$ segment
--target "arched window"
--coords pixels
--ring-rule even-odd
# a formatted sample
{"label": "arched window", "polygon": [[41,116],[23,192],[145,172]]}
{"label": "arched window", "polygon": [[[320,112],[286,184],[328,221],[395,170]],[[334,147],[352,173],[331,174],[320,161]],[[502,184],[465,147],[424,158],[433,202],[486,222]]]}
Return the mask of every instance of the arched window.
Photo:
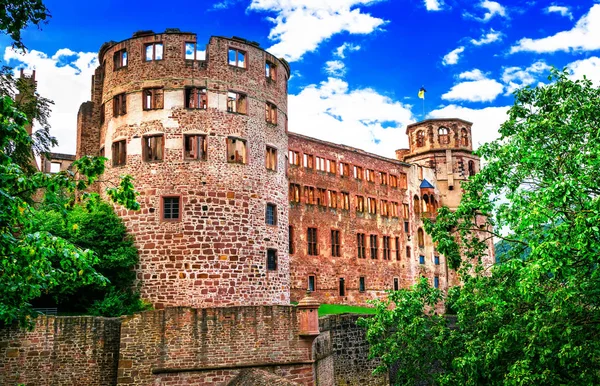
{"label": "arched window", "polygon": [[424,195],[423,198],[423,208],[425,213],[428,212],[429,212],[429,197],[428,195]]}
{"label": "arched window", "polygon": [[416,134],[416,146],[419,147],[423,147],[425,143],[425,134],[423,130],[419,130]]}
{"label": "arched window", "polygon": [[469,141],[467,129],[463,128],[461,130],[461,146],[465,146],[465,147],[469,146]]}
{"label": "arched window", "polygon": [[421,210],[420,206],[420,202],[419,197],[415,195],[414,198],[414,209],[415,213],[419,214]]}
{"label": "arched window", "polygon": [[449,144],[449,131],[448,129],[444,127],[440,127],[438,130],[438,140],[440,145],[445,145]]}
{"label": "arched window", "polygon": [[422,228],[419,228],[417,234],[418,242],[418,246],[421,248],[425,247],[424,246],[424,232]]}
{"label": "arched window", "polygon": [[469,176],[474,176],[475,174],[475,166],[474,161],[470,160],[468,163],[468,170]]}

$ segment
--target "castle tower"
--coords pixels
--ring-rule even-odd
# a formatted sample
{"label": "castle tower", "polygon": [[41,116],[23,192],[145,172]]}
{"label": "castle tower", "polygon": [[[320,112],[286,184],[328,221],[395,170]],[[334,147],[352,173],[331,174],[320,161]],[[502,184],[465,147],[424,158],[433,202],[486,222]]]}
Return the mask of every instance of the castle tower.
{"label": "castle tower", "polygon": [[108,158],[105,179],[114,182],[122,175],[130,173],[140,194],[141,211],[135,212],[122,210],[119,214],[134,237],[141,256],[137,272],[142,296],[157,307],[176,306],[198,307],[244,305],[289,304],[288,208],[286,168],[287,136],[287,83],[290,73],[288,64],[264,51],[255,43],[238,38],[211,37],[206,47],[197,41],[196,35],[172,29],[162,33],[141,30],[125,41],[104,43],[99,53],[99,66],[92,80],[92,101],[83,104],[78,115],[78,155],[102,155]]}

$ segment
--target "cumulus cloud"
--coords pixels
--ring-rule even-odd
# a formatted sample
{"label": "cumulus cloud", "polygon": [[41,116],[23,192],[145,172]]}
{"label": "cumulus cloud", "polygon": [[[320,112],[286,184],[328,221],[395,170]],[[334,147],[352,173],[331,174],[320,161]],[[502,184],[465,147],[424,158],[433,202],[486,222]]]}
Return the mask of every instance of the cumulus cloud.
{"label": "cumulus cloud", "polygon": [[507,17],[506,8],[496,1],[485,0],[480,3],[476,6],[485,10],[486,10],[483,16],[479,17],[474,15],[467,12],[463,14],[464,17],[471,18],[481,22],[485,23],[489,21],[496,16],[503,17]]}
{"label": "cumulus cloud", "polygon": [[405,126],[415,121],[409,105],[403,104],[370,88],[358,89],[351,89],[348,83],[343,80],[334,78],[329,78],[321,83],[307,86],[298,94],[289,96],[289,127],[291,131],[329,141],[356,147],[374,153],[393,158],[395,157],[395,149],[409,146],[405,134]]}
{"label": "cumulus cloud", "polygon": [[446,66],[448,65],[452,65],[456,64],[459,60],[460,59],[460,55],[465,49],[464,45],[459,47],[453,50],[444,56],[442,60],[442,64]]}
{"label": "cumulus cloud", "polygon": [[495,31],[494,29],[490,29],[490,31],[486,33],[485,33],[478,39],[471,39],[471,44],[478,46],[489,44],[497,41],[501,40],[502,36],[503,35],[499,32]]}
{"label": "cumulus cloud", "polygon": [[438,0],[424,0],[425,6],[428,11],[438,11],[442,10],[443,2],[444,1]]}
{"label": "cumulus cloud", "polygon": [[550,13],[558,13],[562,16],[567,17],[572,20],[573,16],[571,12],[569,7],[552,5],[546,8],[545,7],[545,12],[549,14]]}
{"label": "cumulus cloud", "polygon": [[474,69],[474,70],[461,73],[458,79],[466,80],[455,85],[446,93],[442,95],[442,99],[446,100],[455,101],[486,102],[490,102],[496,99],[497,96],[501,94],[504,88],[502,84],[492,79],[488,79],[479,69]]}
{"label": "cumulus cloud", "polygon": [[336,60],[331,60],[333,61],[328,61],[325,63],[325,67],[324,69],[328,75],[339,77],[343,76],[345,74],[346,70],[345,65],[342,61]]}
{"label": "cumulus cloud", "polygon": [[347,32],[351,34],[369,34],[379,29],[387,21],[363,12],[359,6],[367,6],[382,0],[348,0],[326,1],[302,0],[252,0],[249,10],[256,11],[275,13],[275,17],[268,18],[275,26],[270,30],[269,39],[277,42],[267,50],[277,56],[282,57],[291,62],[300,60],[305,53],[315,51],[321,43],[336,34]]}
{"label": "cumulus cloud", "polygon": [[506,89],[505,95],[508,95],[512,93],[516,90],[523,87],[534,84],[544,73],[548,71],[551,67],[541,60],[534,63],[530,66],[526,68],[516,67],[509,67],[505,68],[501,79],[505,83]]}
{"label": "cumulus cloud", "polygon": [[570,72],[572,78],[577,79],[581,79],[585,76],[589,79],[593,81],[596,87],[600,87],[600,57],[590,57],[590,58],[579,60],[571,63],[567,65],[567,68]]}
{"label": "cumulus cloud", "polygon": [[518,43],[511,48],[510,52],[513,53],[523,51],[542,53],[561,51],[569,52],[570,51],[590,51],[600,49],[600,4],[596,4],[591,7],[588,13],[578,20],[574,28],[567,31],[562,31],[554,35],[538,39],[524,38],[518,41]]}
{"label": "cumulus cloud", "polygon": [[7,47],[4,53],[4,60],[10,65],[17,68],[23,68],[28,71],[36,70],[37,89],[40,94],[54,101],[49,121],[51,128],[51,134],[58,138],[59,146],[52,151],[64,153],[75,154],[76,146],[76,129],[77,113],[82,102],[90,100],[91,78],[97,65],[97,54],[90,52],[75,52],[67,48],[59,49],[52,57],[40,51],[31,50],[24,54]]}
{"label": "cumulus cloud", "polygon": [[361,49],[361,45],[355,45],[351,43],[343,43],[341,46],[337,47],[335,51],[334,50],[334,55],[342,59],[346,57],[346,51],[350,52],[355,51],[357,51]]}

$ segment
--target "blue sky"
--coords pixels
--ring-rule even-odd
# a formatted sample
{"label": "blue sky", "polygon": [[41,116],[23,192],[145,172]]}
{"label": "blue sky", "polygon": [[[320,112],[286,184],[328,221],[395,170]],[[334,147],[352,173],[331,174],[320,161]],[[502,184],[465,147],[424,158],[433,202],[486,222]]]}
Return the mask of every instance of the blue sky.
{"label": "blue sky", "polygon": [[[30,27],[23,36],[29,52],[24,55],[12,51],[5,36],[0,36],[0,54],[5,64],[37,70],[39,91],[56,102],[51,120],[53,134],[59,138],[61,152],[74,152],[76,115],[80,104],[89,99],[91,73],[96,65],[96,54],[103,41],[127,39],[136,30],[149,29],[159,32],[169,27],[197,33],[200,41],[208,42],[210,35],[239,36],[258,42],[271,52],[290,61],[293,75],[290,81],[289,118],[290,130],[393,157],[393,149],[406,146],[405,125],[427,117],[458,117],[474,122],[473,135],[477,143],[497,137],[497,129],[512,101],[511,92],[518,87],[546,82],[550,66],[568,67],[574,77],[588,76],[600,85],[600,2],[592,0],[551,1],[373,0],[228,0],[188,2],[126,1],[45,1],[53,17],[41,31]],[[427,89],[424,109],[416,94],[422,85]]]}

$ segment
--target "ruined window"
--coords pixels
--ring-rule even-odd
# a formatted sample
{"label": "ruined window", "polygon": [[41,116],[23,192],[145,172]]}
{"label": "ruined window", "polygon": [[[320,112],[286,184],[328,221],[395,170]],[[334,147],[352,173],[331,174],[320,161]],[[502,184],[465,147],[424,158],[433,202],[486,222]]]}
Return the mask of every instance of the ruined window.
{"label": "ruined window", "polygon": [[299,166],[300,164],[300,158],[299,153],[298,151],[290,150],[288,152],[288,156],[289,164],[293,166]]}
{"label": "ruined window", "polygon": [[206,109],[208,104],[207,95],[207,89],[203,87],[204,88],[190,87],[185,87],[185,107],[192,109]]}
{"label": "ruined window", "polygon": [[314,292],[315,290],[315,276],[313,275],[309,275],[308,278],[308,286],[307,290],[311,292]]}
{"label": "ruined window", "polygon": [[303,167],[307,169],[314,170],[315,167],[314,162],[314,157],[313,155],[305,154],[303,156]]}
{"label": "ruined window", "polygon": [[231,48],[229,48],[228,53],[228,64],[232,66],[243,68],[246,68],[246,53],[243,51],[237,49]]}
{"label": "ruined window", "polygon": [[271,203],[267,203],[266,207],[265,216],[265,221],[267,225],[277,225],[277,216],[276,205]]}
{"label": "ruined window", "polygon": [[440,277],[436,276],[434,278],[434,288],[439,288],[439,278]]}
{"label": "ruined window", "polygon": [[145,51],[144,60],[147,61],[151,61],[162,60],[163,58],[163,44],[160,42],[154,42],[156,43],[151,43],[145,44]]}
{"label": "ruined window", "polygon": [[381,216],[383,216],[387,217],[389,215],[388,208],[389,210],[388,203],[386,200],[381,200],[380,203],[380,212]]}
{"label": "ruined window", "polygon": [[425,243],[424,242],[424,232],[422,228],[418,228],[417,235],[418,242],[418,246],[421,248],[423,248]]}
{"label": "ruined window", "polygon": [[401,189],[407,189],[407,174],[405,173],[400,173],[399,176],[399,183],[398,187]]}
{"label": "ruined window", "polygon": [[197,43],[195,42],[185,42],[185,59],[188,60],[205,60],[206,56],[205,51],[198,50],[197,47]]}
{"label": "ruined window", "polygon": [[112,165],[114,166],[118,166],[125,165],[126,161],[126,140],[122,140],[120,141],[114,142],[112,145]]}
{"label": "ruined window", "polygon": [[345,295],[345,282],[344,278],[340,278],[339,281],[339,296],[344,297]]}
{"label": "ruined window", "polygon": [[386,260],[390,260],[391,258],[390,240],[390,236],[383,236],[383,259]]}
{"label": "ruined window", "polygon": [[367,201],[368,211],[368,213],[372,214],[376,214],[377,212],[377,200],[374,198],[369,197]]}
{"label": "ruined window", "polygon": [[316,170],[325,172],[326,170],[325,159],[317,156],[315,159]]}
{"label": "ruined window", "polygon": [[469,145],[469,139],[467,130],[464,128],[462,128],[461,131],[461,146],[468,147]]}
{"label": "ruined window", "polygon": [[341,250],[340,246],[341,242],[340,235],[340,231],[338,230],[331,230],[331,256],[334,257],[340,257],[341,255]]}
{"label": "ruined window", "polygon": [[50,165],[50,171],[48,171],[52,174],[59,173],[61,168],[61,163],[55,162],[51,162]]}
{"label": "ruined window", "polygon": [[393,283],[394,291],[398,291],[399,289],[399,278],[394,278]]}
{"label": "ruined window", "polygon": [[469,176],[474,176],[475,174],[475,165],[474,161],[470,160],[469,162],[468,160],[468,170]]}
{"label": "ruined window", "polygon": [[113,57],[114,65],[113,70],[117,70],[119,69],[127,66],[127,50],[123,49],[115,52]]}
{"label": "ruined window", "polygon": [[370,251],[371,259],[377,259],[378,257],[378,250],[377,235],[370,235]]}
{"label": "ruined window", "polygon": [[162,219],[168,221],[176,221],[180,219],[180,212],[181,208],[180,201],[180,196],[175,196],[173,197],[162,197]]}
{"label": "ruined window", "polygon": [[163,88],[148,88],[143,90],[143,110],[162,109],[164,104],[163,103],[164,100],[163,95]]}
{"label": "ruined window", "polygon": [[421,166],[417,166],[418,175],[418,179],[421,180],[423,180],[424,179],[423,174],[423,167]]}
{"label": "ruined window", "polygon": [[157,135],[145,136],[142,138],[143,148],[143,158],[145,162],[159,161],[163,161],[164,143],[164,136],[161,134]]}
{"label": "ruined window", "polygon": [[414,210],[416,214],[419,214],[421,209],[420,204],[421,206],[419,198],[416,194],[413,198],[414,205],[413,206]]}
{"label": "ruined window", "polygon": [[350,206],[350,197],[349,193],[345,192],[341,192],[341,209],[345,210],[349,210]]}
{"label": "ruined window", "polygon": [[277,108],[273,103],[267,102],[265,104],[265,119],[267,123],[273,124],[277,124]]}
{"label": "ruined window", "polygon": [[395,188],[399,187],[398,186],[398,180],[396,175],[391,175],[390,173],[389,177],[389,181],[390,187]]}
{"label": "ruined window", "polygon": [[300,185],[298,184],[290,183],[289,188],[289,201],[295,203],[299,203],[300,201]]}
{"label": "ruined window", "polygon": [[390,202],[389,205],[389,215],[392,217],[398,217],[398,203],[396,202]]}
{"label": "ruined window", "polygon": [[274,249],[268,249],[267,252],[267,270],[273,271],[277,270],[277,251]]}
{"label": "ruined window", "polygon": [[409,208],[409,204],[405,204],[404,202],[403,207],[403,218],[407,219],[408,217],[409,219],[409,213],[410,215]]}
{"label": "ruined window", "polygon": [[395,237],[395,250],[396,260],[399,261],[400,261],[400,239],[399,237]]}
{"label": "ruined window", "polygon": [[317,228],[313,228],[309,227],[307,230],[307,254],[315,256],[318,255],[317,246]]}
{"label": "ruined window", "polygon": [[336,174],[336,161],[334,160],[326,160],[326,169],[327,173],[334,174]]}
{"label": "ruined window", "polygon": [[364,212],[365,208],[365,204],[364,197],[362,196],[358,196],[357,194],[356,199],[356,211],[361,213]]}
{"label": "ruined window", "polygon": [[104,146],[102,146],[99,151],[99,156],[101,157],[105,157],[105,150]]}
{"label": "ruined window", "polygon": [[353,175],[355,179],[363,180],[363,168],[358,166],[354,166],[353,169]]}
{"label": "ruined window", "polygon": [[207,161],[207,139],[206,135],[194,134],[184,135],[184,159],[189,160],[198,160]]}
{"label": "ruined window", "polygon": [[448,129],[444,127],[440,127],[438,130],[438,140],[440,145],[445,145],[449,144],[449,131]]}
{"label": "ruined window", "polygon": [[363,276],[359,277],[359,292],[365,292],[365,277],[361,277]]}
{"label": "ruined window", "polygon": [[383,172],[379,172],[380,179],[379,177],[380,183],[382,185],[387,185],[388,183],[388,177],[387,173]]}
{"label": "ruined window", "polygon": [[247,114],[247,98],[245,94],[231,91],[227,93],[227,111],[229,112],[241,114]]}
{"label": "ruined window", "polygon": [[357,233],[357,248],[358,258],[366,258],[366,251],[365,234],[361,233]]}
{"label": "ruined window", "polygon": [[288,250],[289,254],[294,254],[295,252],[294,234],[294,230],[292,225],[288,226]]}
{"label": "ruined window", "polygon": [[404,224],[404,231],[407,235],[409,231],[409,225],[410,227],[409,221],[405,221]]}
{"label": "ruined window", "polygon": [[439,256],[435,255],[437,256],[434,256],[434,264],[436,265],[440,265],[440,260]]}
{"label": "ruined window", "polygon": [[265,75],[268,80],[272,81],[276,81],[277,75],[276,69],[276,65],[270,61],[266,61],[265,64]]}
{"label": "ruined window", "polygon": [[346,178],[349,177],[350,173],[349,172],[350,169],[349,168],[350,165],[347,163],[340,162],[340,175],[342,178]]}
{"label": "ruined window", "polygon": [[421,130],[419,130],[416,134],[416,146],[419,147],[423,147],[425,144],[425,132]]}
{"label": "ruined window", "polygon": [[305,186],[304,189],[305,203],[310,205],[314,205],[315,203],[315,187]]}
{"label": "ruined window", "polygon": [[322,188],[317,188],[317,205],[319,206],[323,206],[323,207],[327,206],[327,190]]}
{"label": "ruined window", "polygon": [[126,101],[126,95],[124,92],[113,97],[113,116],[116,117],[127,114]]}
{"label": "ruined window", "polygon": [[419,264],[424,265],[425,263],[425,256],[421,255],[419,257]]}
{"label": "ruined window", "polygon": [[366,181],[374,183],[375,181],[375,171],[370,169],[367,169],[366,172]]}
{"label": "ruined window", "polygon": [[337,208],[338,199],[337,198],[337,193],[336,191],[328,190],[328,196],[327,198],[329,207],[332,208]]}
{"label": "ruined window", "polygon": [[406,256],[407,258],[411,258],[411,250],[410,246],[406,246]]}
{"label": "ruined window", "polygon": [[228,162],[232,163],[247,164],[247,145],[245,140],[239,138],[233,137],[229,137],[226,139],[227,149],[227,158]]}
{"label": "ruined window", "polygon": [[277,150],[273,147],[267,146],[266,149],[266,169],[276,171],[277,169]]}
{"label": "ruined window", "polygon": [[102,104],[100,107],[100,114],[99,118],[101,126],[105,121],[105,104]]}

